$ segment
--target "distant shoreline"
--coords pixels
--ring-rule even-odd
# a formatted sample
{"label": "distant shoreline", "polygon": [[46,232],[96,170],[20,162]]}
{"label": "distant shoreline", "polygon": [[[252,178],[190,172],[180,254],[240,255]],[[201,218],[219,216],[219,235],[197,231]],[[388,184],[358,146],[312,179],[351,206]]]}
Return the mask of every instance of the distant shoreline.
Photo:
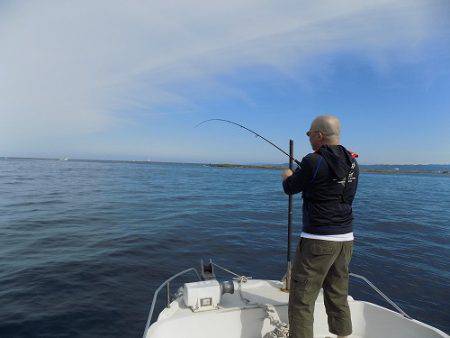
{"label": "distant shoreline", "polygon": [[[367,168],[366,169],[364,165],[360,165],[360,173],[387,174],[426,174],[445,175],[450,176],[450,172],[448,170],[438,171],[416,170],[410,170],[388,169],[379,169]],[[224,163],[226,164],[209,164],[206,165],[215,168],[225,168],[232,169],[230,168],[253,169],[281,170],[288,168],[286,165],[254,165],[234,164],[230,164]]]}
{"label": "distant shoreline", "polygon": [[[199,165],[213,168],[234,169],[254,169],[277,170],[282,170],[287,168],[288,164],[244,164],[222,163],[181,162],[156,161],[146,160],[117,160],[91,159],[69,158],[47,158],[25,157],[12,157],[0,156],[0,160],[39,160],[71,162],[114,163],[147,164],[186,165]],[[417,167],[430,166],[439,166],[448,167],[450,165],[444,164],[388,164],[390,165],[380,164],[370,165],[360,164],[360,173],[385,174],[424,174],[446,176],[450,177],[450,170],[447,168],[440,170],[436,170],[406,169],[400,168],[403,166]],[[386,166],[390,168],[375,168],[373,167]]]}

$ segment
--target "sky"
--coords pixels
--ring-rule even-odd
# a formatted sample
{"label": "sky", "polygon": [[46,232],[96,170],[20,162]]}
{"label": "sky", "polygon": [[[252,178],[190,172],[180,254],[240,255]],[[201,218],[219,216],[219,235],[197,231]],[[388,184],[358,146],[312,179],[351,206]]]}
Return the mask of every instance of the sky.
{"label": "sky", "polygon": [[0,1],[0,156],[142,160],[191,162],[280,163],[287,160],[280,152],[240,128],[216,122],[194,127],[201,121],[212,118],[230,119],[255,130],[284,148],[288,148],[289,139],[294,139],[296,156],[301,157],[312,151],[305,134],[314,116],[326,114],[338,115],[342,124],[342,144],[359,154],[360,164],[450,163],[450,0],[314,1],[178,1],[114,1],[44,1],[38,1]]}

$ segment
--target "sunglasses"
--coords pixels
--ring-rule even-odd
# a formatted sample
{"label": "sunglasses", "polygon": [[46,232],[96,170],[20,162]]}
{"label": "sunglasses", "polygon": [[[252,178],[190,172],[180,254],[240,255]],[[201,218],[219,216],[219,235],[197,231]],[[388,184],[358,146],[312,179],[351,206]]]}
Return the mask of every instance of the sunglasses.
{"label": "sunglasses", "polygon": [[308,137],[311,136],[312,133],[319,133],[321,132],[317,130],[313,131],[310,130],[306,132],[306,134]]}

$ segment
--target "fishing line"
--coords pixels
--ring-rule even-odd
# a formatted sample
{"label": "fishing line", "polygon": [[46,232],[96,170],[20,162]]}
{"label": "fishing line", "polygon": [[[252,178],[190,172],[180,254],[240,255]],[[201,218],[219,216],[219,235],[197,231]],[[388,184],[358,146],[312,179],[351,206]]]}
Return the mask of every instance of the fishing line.
{"label": "fishing line", "polygon": [[[284,150],[263,136],[256,132],[248,128],[243,125],[229,120],[223,119],[209,119],[204,121],[203,121],[196,125],[195,128],[199,127],[199,126],[208,122],[214,121],[218,121],[227,123],[235,125],[240,127],[260,138],[268,143],[277,149],[290,158],[291,158],[291,156]],[[296,158],[292,157],[292,160],[300,167],[300,163]]]}

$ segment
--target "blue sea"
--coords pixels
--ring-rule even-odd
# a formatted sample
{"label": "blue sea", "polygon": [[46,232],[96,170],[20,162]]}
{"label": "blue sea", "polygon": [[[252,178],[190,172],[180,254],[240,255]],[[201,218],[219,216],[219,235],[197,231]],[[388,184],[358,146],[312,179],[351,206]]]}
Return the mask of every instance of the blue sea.
{"label": "blue sea", "polygon": [[[154,290],[166,279],[175,273],[192,266],[198,267],[200,259],[214,259],[217,263],[253,278],[280,279],[286,268],[287,197],[282,193],[279,170],[231,168],[216,168],[195,164],[182,164],[2,159],[0,165],[0,337],[138,337],[142,335]],[[367,277],[414,318],[450,333],[450,176],[427,174],[367,174],[360,175],[359,190],[354,204],[355,218],[354,229],[356,237],[351,271]],[[354,297],[387,306],[380,297],[359,281],[351,281],[350,292]],[[300,197],[295,197],[293,250],[300,230]],[[156,310],[161,311],[164,300],[163,294]],[[220,278],[231,278],[220,273]]]}

